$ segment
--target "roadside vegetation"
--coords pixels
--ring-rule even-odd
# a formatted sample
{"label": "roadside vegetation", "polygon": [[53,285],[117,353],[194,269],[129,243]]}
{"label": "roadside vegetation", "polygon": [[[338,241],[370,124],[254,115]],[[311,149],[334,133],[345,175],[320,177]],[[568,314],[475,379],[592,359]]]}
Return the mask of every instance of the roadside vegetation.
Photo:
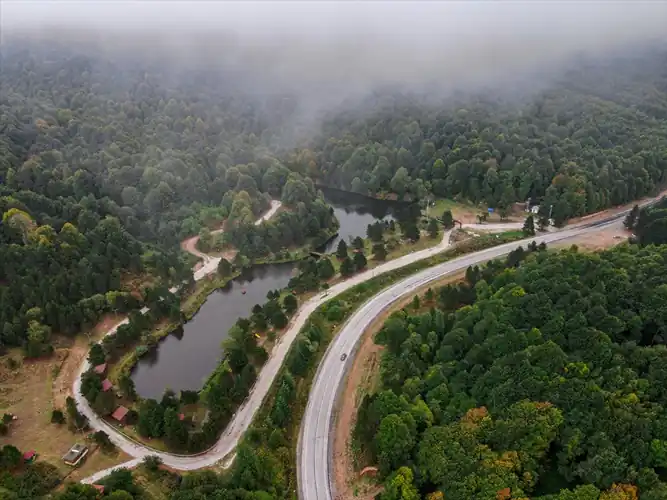
{"label": "roadside vegetation", "polygon": [[420,496],[438,495],[451,499],[527,497],[545,499],[606,498],[625,491],[626,498],[659,499],[667,495],[667,485],[661,482],[664,408],[662,369],[665,339],[660,324],[660,295],[665,287],[663,272],[653,266],[667,262],[666,247],[623,246],[598,254],[581,254],[575,249],[554,253],[510,255],[506,261],[468,270],[465,283],[446,286],[436,292],[438,309],[416,314],[407,309],[392,315],[375,339],[385,347],[381,364],[382,387],[361,404],[355,435],[386,482],[381,498],[395,499],[401,490]]}
{"label": "roadside vegetation", "polygon": [[485,235],[465,242],[438,255],[380,275],[350,289],[320,306],[311,316],[290,349],[286,362],[273,384],[271,391],[237,449],[236,457],[228,474],[217,476],[204,472],[192,473],[187,487],[182,485],[181,490],[173,497],[186,499],[206,491],[223,495],[237,488],[272,498],[291,498],[296,490],[296,447],[301,419],[306,406],[309,391],[317,366],[333,336],[351,314],[368,299],[393,283],[420,270],[454,258],[460,255],[515,240],[516,236],[507,237],[492,235]]}
{"label": "roadside vegetation", "polygon": [[[158,446],[192,453],[212,444],[250,390],[269,350],[305,297],[375,264],[439,243],[443,231],[459,222],[507,218],[517,211],[539,205],[522,231],[471,238],[453,250],[374,279],[322,307],[294,345],[268,405],[241,446],[231,475],[193,474],[178,489],[165,479],[176,500],[237,488],[258,498],[292,497],[296,486],[293,466],[294,437],[317,360],[338,326],[362,301],[390,281],[459,254],[533,234],[552,222],[561,227],[567,220],[653,194],[667,177],[667,99],[664,48],[621,54],[575,66],[545,88],[519,100],[467,93],[443,101],[383,88],[349,109],[333,110],[322,117],[321,126],[302,134],[297,125],[304,105],[297,96],[275,89],[260,98],[256,88],[235,80],[234,71],[218,73],[196,60],[188,66],[72,44],[64,36],[55,44],[46,31],[42,40],[4,38],[1,48],[3,97],[0,100],[0,354],[13,363],[0,373],[0,414],[20,408],[19,423],[2,421],[0,444],[20,444],[21,452],[42,446],[38,453],[54,463],[70,436],[100,447],[90,458],[113,456],[103,435],[88,435],[85,419],[67,398],[67,391],[52,389],[59,370],[77,370],[68,363],[60,364],[63,344],[75,351],[98,324],[127,315],[129,322],[89,352],[93,366],[108,364],[106,371],[84,373],[85,396],[93,407],[107,417],[118,404],[129,408],[127,432]],[[400,452],[380,450],[375,439],[376,428],[366,437],[386,479],[386,499],[435,494],[446,485],[449,499],[471,492],[421,450],[439,427],[445,437],[468,431],[469,447],[452,459],[468,466],[469,476],[494,485],[501,480],[517,490],[552,500],[557,489],[548,484],[583,490],[594,499],[597,491],[639,487],[643,498],[658,498],[662,491],[650,471],[663,474],[661,440],[667,440],[646,415],[660,422],[659,368],[640,360],[656,355],[645,336],[653,332],[652,342],[661,344],[660,250],[616,250],[582,263],[566,253],[584,275],[605,266],[634,280],[621,305],[615,281],[601,272],[599,286],[605,289],[590,293],[572,280],[541,279],[547,296],[557,290],[573,307],[563,312],[566,339],[549,338],[563,353],[554,353],[575,366],[562,376],[565,388],[584,362],[589,371],[572,393],[586,394],[603,417],[598,417],[576,398],[563,405],[554,370],[514,372],[515,379],[496,383],[510,369],[504,364],[485,379],[487,392],[474,385],[488,366],[483,352],[477,368],[461,367],[465,337],[453,348],[454,354],[440,345],[451,332],[436,334],[439,355],[445,356],[447,384],[458,392],[456,402],[430,408],[427,394],[413,388],[407,412],[410,413],[418,391],[433,417],[430,427],[416,419],[416,431],[402,409],[391,420],[402,433],[406,426],[411,433],[377,441],[412,444]],[[239,320],[225,345],[226,357],[200,393],[167,394],[160,401],[138,400],[129,373],[130,366],[193,315],[211,291],[235,276],[241,269],[259,263],[302,259],[288,290],[272,292],[249,318]],[[428,213],[370,227],[366,237],[340,245],[335,256],[300,259],[335,234],[338,223],[315,185],[327,185],[377,198],[434,203]],[[0,498],[40,498],[63,479],[63,464],[17,463],[14,449],[3,447]],[[642,246],[667,242],[667,202],[634,213],[627,225]],[[503,279],[524,279],[534,260],[554,266],[560,257],[531,257],[529,264],[501,272],[489,286],[497,298],[473,295],[471,308],[495,299],[508,317],[496,318],[501,325],[521,330],[512,323],[518,313],[500,289],[493,289]],[[221,262],[218,275],[195,286],[192,271],[193,257],[180,250],[180,241],[199,235],[199,249],[235,255]],[[522,415],[532,415],[546,426],[527,438],[541,439],[548,449],[513,449],[501,428],[511,437]],[[143,486],[119,472],[106,485],[105,496],[119,499],[149,495],[147,474]],[[617,361],[617,373],[573,340],[597,327],[592,341]],[[419,356],[435,355],[427,337],[408,378],[428,378],[424,361]],[[507,361],[503,339],[494,338],[494,356],[527,369],[523,348]],[[597,316],[617,318],[632,339],[616,337],[617,323],[578,324],[580,311],[587,323]],[[253,223],[277,198],[284,204],[274,218],[259,225]],[[542,399],[517,400],[526,383],[543,389]],[[90,487],[72,487],[72,494],[61,499],[94,498]],[[575,426],[575,418],[602,419],[596,428]],[[598,307],[612,307],[635,313],[602,314]],[[477,321],[465,307],[453,316]],[[489,479],[486,458],[502,480]],[[471,449],[488,453],[481,459],[469,453]],[[404,389],[384,380],[397,393]]]}

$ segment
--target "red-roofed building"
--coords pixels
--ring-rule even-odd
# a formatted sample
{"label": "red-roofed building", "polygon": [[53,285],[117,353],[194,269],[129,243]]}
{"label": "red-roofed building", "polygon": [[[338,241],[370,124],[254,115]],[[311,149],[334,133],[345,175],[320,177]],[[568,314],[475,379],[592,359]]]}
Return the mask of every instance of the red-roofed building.
{"label": "red-roofed building", "polygon": [[179,420],[182,421],[185,419],[185,415],[182,413],[181,412],[178,416]]}
{"label": "red-roofed building", "polygon": [[112,418],[120,423],[124,423],[126,417],[128,412],[130,410],[123,406],[119,406],[112,414],[111,416]]}
{"label": "red-roofed building", "polygon": [[105,392],[109,390],[113,387],[113,385],[111,381],[107,379],[105,379],[102,383],[102,390]]}
{"label": "red-roofed building", "polygon": [[103,494],[105,489],[106,488],[102,485],[95,484],[91,485],[101,494]]}
{"label": "red-roofed building", "polygon": [[27,451],[23,454],[23,458],[24,462],[29,463],[35,460],[37,456],[36,452],[33,450],[29,450],[31,451]]}
{"label": "red-roofed building", "polygon": [[105,374],[107,367],[107,365],[108,364],[104,363],[94,367],[93,370],[96,374],[101,375]]}

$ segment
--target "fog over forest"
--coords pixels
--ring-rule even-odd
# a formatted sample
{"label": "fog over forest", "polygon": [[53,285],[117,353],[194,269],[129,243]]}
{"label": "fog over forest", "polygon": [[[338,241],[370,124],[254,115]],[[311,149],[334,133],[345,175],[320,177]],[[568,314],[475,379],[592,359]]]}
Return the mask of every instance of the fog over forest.
{"label": "fog over forest", "polygon": [[[21,500],[98,498],[97,489],[76,485],[54,492],[71,473],[57,467],[65,450],[88,424],[101,453],[91,453],[78,477],[93,473],[110,438],[97,422],[126,407],[125,428],[149,446],[180,454],[206,452],[211,464],[240,429],[235,413],[253,425],[228,472],[154,473],[152,458],[135,473],[120,469],[103,482],[105,498],[169,498],[293,499],[300,483],[294,449],[329,433],[317,427],[315,439],[292,440],[307,421],[307,390],[325,353],[345,348],[329,343],[361,303],[404,276],[459,255],[513,240],[522,245],[503,259],[466,269],[464,281],[432,289],[390,318],[374,340],[387,346],[374,366],[380,371],[375,394],[360,400],[354,431],[355,467],[378,467],[372,487],[383,484],[380,500],[531,498],[535,500],[667,500],[667,197],[648,209],[638,205],[667,188],[667,0],[263,1],[0,0],[0,366],[7,367],[0,383],[4,416],[0,426],[0,498]],[[547,231],[569,230],[544,239],[616,245],[624,239],[610,220],[588,227],[567,224],[627,204],[628,243],[598,255],[573,249],[548,253],[532,239]],[[156,400],[145,398],[136,366],[148,362],[156,396],[169,382],[156,367],[203,385]],[[108,386],[94,370],[75,366],[89,340],[123,315],[129,319],[88,351],[90,366],[107,365]],[[296,333],[298,308],[325,289],[327,299]],[[186,322],[214,311],[200,334],[184,330]],[[238,302],[206,298],[223,286]],[[58,403],[76,376],[77,399]],[[355,210],[359,198],[386,208]],[[263,267],[249,289],[246,270]],[[22,463],[27,449],[40,455],[36,463]],[[352,201],[335,203],[329,187]],[[400,203],[389,224],[380,217]],[[335,255],[320,250],[338,239]],[[477,235],[465,225],[488,223]],[[482,262],[491,252],[458,261]],[[503,234],[483,235],[494,224]],[[45,394],[43,373],[53,385]]]}
{"label": "fog over forest", "polygon": [[201,62],[210,67],[233,68],[251,74],[254,86],[265,91],[286,91],[319,98],[362,94],[380,85],[405,85],[418,91],[435,82],[440,90],[494,85],[509,78],[552,74],[572,55],[624,50],[635,44],[665,40],[664,23],[667,18],[667,3],[647,1],[521,2],[337,2],[315,1],[274,2],[86,1],[4,0],[1,19],[4,39],[18,32],[45,39],[78,40],[90,47],[94,39],[102,50],[164,57],[173,66]]}

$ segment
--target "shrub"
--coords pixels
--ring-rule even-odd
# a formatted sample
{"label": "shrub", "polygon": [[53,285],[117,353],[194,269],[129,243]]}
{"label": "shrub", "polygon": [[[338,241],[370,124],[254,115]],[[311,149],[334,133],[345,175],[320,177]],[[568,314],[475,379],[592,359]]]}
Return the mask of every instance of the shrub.
{"label": "shrub", "polygon": [[158,472],[159,468],[163,461],[158,456],[154,455],[149,455],[144,458],[143,464],[149,472]]}
{"label": "shrub", "polygon": [[61,424],[65,423],[65,417],[62,411],[60,410],[55,409],[52,411],[51,418],[51,423],[57,424]]}

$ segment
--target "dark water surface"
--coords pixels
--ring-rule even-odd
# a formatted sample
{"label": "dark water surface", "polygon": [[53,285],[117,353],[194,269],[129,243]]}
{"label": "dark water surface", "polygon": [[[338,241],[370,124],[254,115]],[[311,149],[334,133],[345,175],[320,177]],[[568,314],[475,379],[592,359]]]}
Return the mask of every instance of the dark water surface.
{"label": "dark water surface", "polygon": [[192,320],[184,325],[182,334],[171,334],[162,341],[158,348],[141,358],[132,373],[137,392],[142,397],[160,398],[166,389],[170,388],[177,393],[181,390],[200,390],[205,380],[215,369],[221,357],[222,350],[221,343],[226,337],[229,330],[239,318],[251,316],[252,307],[256,304],[265,304],[267,291],[286,287],[292,275],[294,264],[288,263],[255,267],[232,281],[224,288],[212,293]]}
{"label": "dark water surface", "polygon": [[[267,291],[286,287],[291,277],[295,265],[290,263],[261,266],[254,268],[228,284],[225,288],[212,293],[192,320],[183,326],[183,330],[170,335],[161,342],[158,348],[143,356],[134,368],[132,375],[138,395],[145,398],[160,398],[166,389],[170,388],[177,393],[181,390],[199,390],[208,376],[213,372],[220,360],[222,352],[221,343],[227,336],[229,330],[239,318],[249,317],[254,304],[265,304]],[[374,199],[333,189],[323,189],[327,202],[333,207],[340,224],[339,235],[325,245],[324,252],[335,251],[340,240],[366,236],[367,225],[382,219],[391,220],[404,204]]]}
{"label": "dark water surface", "polygon": [[335,251],[340,240],[345,240],[349,245],[350,239],[358,237],[365,238],[368,225],[380,220],[388,221],[396,218],[397,212],[406,204],[398,202],[374,199],[361,195],[329,188],[320,188],[325,196],[325,200],[333,207],[335,215],[340,223],[338,236],[329,241],[322,250],[325,253],[330,253]]}

